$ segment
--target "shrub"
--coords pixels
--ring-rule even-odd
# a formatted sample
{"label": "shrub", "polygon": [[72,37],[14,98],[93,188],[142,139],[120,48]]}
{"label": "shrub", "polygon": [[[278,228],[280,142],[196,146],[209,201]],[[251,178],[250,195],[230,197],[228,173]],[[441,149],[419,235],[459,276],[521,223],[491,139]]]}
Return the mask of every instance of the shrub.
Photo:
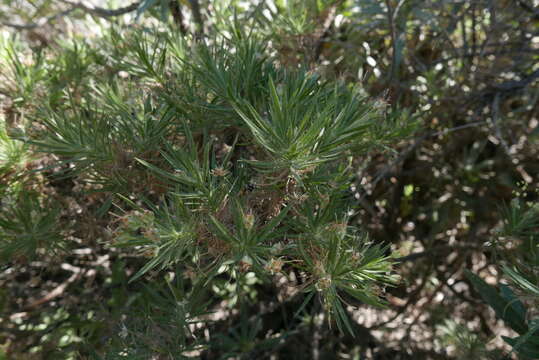
{"label": "shrub", "polygon": [[[370,358],[375,359],[504,358],[500,323],[473,297],[473,284],[497,302],[498,315],[520,332],[510,358],[534,340],[533,306],[535,213],[514,206],[501,218],[495,206],[510,200],[518,180],[536,188],[537,120],[536,12],[528,1],[461,2],[301,0],[267,1],[144,0],[114,8],[100,7],[99,1],[6,0],[0,6],[0,345],[0,354],[13,358],[269,358]],[[469,270],[492,284],[504,276],[495,270],[502,264],[512,282],[494,289],[462,270]],[[511,219],[493,248],[487,245],[502,218]],[[525,201],[538,201],[532,191]]]}
{"label": "shrub", "polygon": [[[53,177],[72,180],[98,199],[99,209],[85,211],[84,217],[116,216],[108,225],[109,233],[99,240],[123,253],[149,259],[131,277],[129,282],[173,276],[164,282],[171,292],[156,286],[147,287],[123,311],[136,317],[125,321],[119,339],[108,342],[120,348],[113,353],[134,356],[151,353],[180,355],[203,346],[231,346],[217,333],[215,345],[199,341],[190,323],[209,330],[213,326],[205,316],[220,297],[242,311],[258,304],[257,287],[276,288],[275,276],[295,273],[299,278],[295,290],[303,300],[296,310],[297,317],[315,300],[326,312],[330,325],[351,333],[355,332],[348,318],[347,301],[383,306],[383,287],[396,283],[389,247],[371,242],[363,231],[347,221],[354,210],[350,197],[351,159],[404,137],[411,131],[411,124],[386,118],[383,106],[367,98],[360,88],[324,78],[308,70],[283,67],[268,52],[261,39],[238,28],[230,28],[230,36],[215,36],[204,44],[181,39],[177,33],[122,31],[111,29],[110,36],[122,52],[109,59],[110,64],[90,63],[90,58],[103,58],[98,49],[77,39],[60,53],[36,64],[47,76],[36,78],[36,87],[54,88],[36,103],[24,134],[19,137],[36,152],[55,159]],[[3,237],[2,255],[9,259],[16,253],[50,250],[61,242],[50,233],[60,214],[48,212],[34,220],[24,217],[34,212],[25,201],[12,212],[18,218],[1,222]],[[239,339],[235,352],[245,353],[254,349]],[[257,321],[248,334],[253,342],[261,325]],[[67,72],[68,81],[60,91],[61,72]],[[11,55],[10,61],[15,68],[21,60]],[[77,79],[71,77],[73,64],[82,64],[76,67]],[[9,241],[9,229],[20,234]],[[168,334],[156,340],[151,334]],[[13,227],[20,221],[26,229]],[[97,75],[109,71],[110,77]],[[242,325],[253,321],[243,318]]]}

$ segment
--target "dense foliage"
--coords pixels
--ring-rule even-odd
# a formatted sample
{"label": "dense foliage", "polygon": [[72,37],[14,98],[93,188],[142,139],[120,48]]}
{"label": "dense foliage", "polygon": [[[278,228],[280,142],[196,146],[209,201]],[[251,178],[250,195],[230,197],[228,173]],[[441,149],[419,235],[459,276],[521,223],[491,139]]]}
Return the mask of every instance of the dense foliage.
{"label": "dense foliage", "polygon": [[146,359],[215,358],[336,359],[533,359],[539,357],[539,268],[537,191],[538,13],[531,1],[435,1],[398,0],[220,1],[147,0],[131,3],[8,0],[0,10],[0,359]]}

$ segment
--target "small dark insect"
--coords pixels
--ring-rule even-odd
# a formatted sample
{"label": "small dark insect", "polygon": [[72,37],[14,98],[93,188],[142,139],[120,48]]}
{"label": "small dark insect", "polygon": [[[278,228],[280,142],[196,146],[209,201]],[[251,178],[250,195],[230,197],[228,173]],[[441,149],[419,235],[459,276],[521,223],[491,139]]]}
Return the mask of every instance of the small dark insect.
{"label": "small dark insect", "polygon": [[246,190],[249,192],[251,192],[255,190],[256,187],[257,186],[251,183],[248,183],[246,186]]}

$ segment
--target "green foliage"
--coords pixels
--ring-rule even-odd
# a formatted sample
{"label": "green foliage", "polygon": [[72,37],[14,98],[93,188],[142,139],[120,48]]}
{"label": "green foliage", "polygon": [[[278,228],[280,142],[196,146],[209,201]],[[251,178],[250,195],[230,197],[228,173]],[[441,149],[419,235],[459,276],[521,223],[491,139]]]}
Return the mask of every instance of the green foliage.
{"label": "green foliage", "polygon": [[[134,35],[131,43],[125,45],[122,35],[113,30],[110,37],[128,48],[113,59],[121,71],[146,80],[143,92],[133,82],[116,78],[88,82],[82,74],[71,86],[86,88],[84,93],[62,92],[63,103],[43,101],[31,119],[44,127],[38,131],[28,131],[28,142],[37,152],[56,156],[65,167],[63,178],[72,177],[89,185],[92,192],[119,195],[118,207],[122,209],[112,227],[113,249],[124,249],[151,258],[131,277],[131,282],[177,266],[184,268],[177,276],[195,286],[211,286],[222,273],[234,280],[238,292],[247,284],[247,272],[253,272],[265,285],[272,282],[271,275],[282,272],[284,266],[304,272],[309,284],[303,289],[308,295],[304,304],[315,294],[319,294],[331,318],[341,331],[353,332],[343,297],[372,305],[383,305],[380,295],[382,286],[395,283],[387,247],[367,241],[366,236],[347,224],[348,204],[339,201],[316,205],[303,205],[316,199],[332,197],[346,188],[351,169],[348,158],[384,144],[389,134],[381,128],[387,126],[397,137],[407,135],[391,122],[386,125],[382,109],[363,95],[359,88],[323,79],[305,70],[280,68],[256,36],[245,36],[240,28],[234,28],[232,38],[216,37],[212,45],[199,44],[190,49],[169,35],[155,32]],[[47,242],[62,243],[55,238],[53,212],[37,219],[16,219],[22,223],[36,224],[25,230],[35,247],[24,249],[29,254]],[[89,72],[88,56],[96,51],[75,43],[72,50],[53,63],[60,64],[55,72]],[[147,302],[146,311],[151,313],[161,300],[151,295],[141,295]],[[168,343],[159,345],[149,339],[145,347],[159,353],[167,352]],[[181,306],[194,306],[197,300],[186,294]],[[150,331],[141,323],[134,322],[134,334]],[[178,302],[173,306],[162,304],[169,311],[181,310]],[[33,212],[25,207],[16,213],[20,217]],[[193,344],[184,336],[180,342],[187,348]],[[132,356],[139,356],[139,350],[125,350]],[[183,325],[172,332],[179,334],[185,330]],[[134,346],[123,341],[125,349]]]}
{"label": "green foliage", "polygon": [[[513,351],[517,352],[523,359],[533,359],[539,357],[539,319],[534,311],[539,302],[539,288],[537,284],[538,249],[537,238],[537,204],[524,204],[518,199],[514,199],[509,207],[505,208],[503,213],[505,218],[503,229],[499,233],[504,236],[498,243],[508,238],[515,242],[523,242],[518,250],[522,255],[515,257],[508,257],[509,265],[503,265],[503,274],[511,281],[513,287],[501,283],[499,292],[494,286],[488,284],[475,274],[468,272],[467,276],[484,301],[490,305],[495,311],[497,316],[520,335],[514,338],[502,337],[505,341],[513,347]],[[533,305],[528,308],[523,301]],[[518,288],[519,296],[515,294]]]}
{"label": "green foliage", "polygon": [[505,206],[503,209],[503,214],[504,222],[503,229],[500,235],[503,236],[526,237],[532,235],[536,232],[539,225],[539,206],[535,205],[529,206],[528,204],[524,204],[518,199],[514,199],[509,206]]}
{"label": "green foliage", "polygon": [[528,329],[526,322],[526,312],[522,303],[516,299],[514,294],[507,285],[501,285],[501,290],[499,293],[494,286],[489,285],[476,275],[469,273],[468,278],[481,295],[484,300],[496,311],[497,316],[507,322],[511,328],[520,334],[526,333]]}
{"label": "green foliage", "polygon": [[153,256],[152,260],[142,267],[132,279],[133,281],[150,270],[159,266],[162,269],[184,261],[190,257],[197,255],[193,246],[196,239],[196,229],[189,213],[186,208],[182,206],[181,202],[177,202],[170,207],[165,204],[163,209],[154,209],[155,212],[141,209],[126,214],[119,218],[120,225],[115,231],[116,247],[137,246],[142,254]]}
{"label": "green foliage", "polygon": [[[521,335],[515,338],[503,337],[505,341],[513,347],[513,350],[524,358],[533,359],[539,357],[539,327],[537,318],[528,319],[526,307],[524,305],[507,285],[500,285],[501,290],[498,292],[495,287],[487,284],[481,278],[471,273],[467,273],[468,277],[485,302],[489,304],[496,312],[497,316],[502,319],[512,329]],[[517,279],[522,279],[518,275]],[[517,275],[513,273],[512,276]]]}
{"label": "green foliage", "polygon": [[[536,14],[526,1],[511,2],[284,0],[267,1],[147,0],[129,5],[113,2],[97,6],[83,1],[20,0],[0,3],[0,355],[13,359],[234,358],[362,359],[501,358],[490,346],[505,350],[497,337],[486,347],[486,328],[497,334],[501,325],[475,304],[470,282],[518,337],[504,339],[522,359],[537,357],[538,266],[536,193],[524,194],[531,203],[513,201],[498,214],[493,209],[508,200],[521,179],[533,190],[537,176],[537,61],[533,49],[536,38]],[[474,274],[497,276],[494,265],[501,268],[508,285],[491,286]],[[408,137],[418,128],[422,130],[411,142]],[[407,253],[395,260],[394,250]]]}
{"label": "green foliage", "polygon": [[100,107],[89,99],[87,104],[79,104],[71,97],[66,98],[72,106],[68,110],[56,111],[49,108],[44,110],[48,116],[39,119],[48,130],[30,144],[37,146],[39,152],[53,153],[61,157],[62,162],[75,164],[74,173],[82,173],[90,181],[101,186],[106,190],[117,190],[126,186],[132,187],[133,174],[139,172],[135,158],[144,158],[156,153],[161,147],[160,142],[170,125],[172,115],[166,106],[154,105],[150,98],[132,107],[125,104],[115,89],[109,87],[96,89],[96,95],[99,94],[103,102]]}
{"label": "green foliage", "polygon": [[390,284],[395,283],[396,278],[390,275],[391,265],[389,258],[384,256],[385,249],[377,245],[371,245],[361,236],[348,234],[342,223],[329,224],[325,232],[321,234],[305,234],[298,240],[298,251],[304,261],[302,268],[313,275],[312,284],[305,289],[306,292],[317,293],[321,296],[324,306],[335,319],[338,327],[341,331],[346,329],[352,333],[352,329],[343,306],[342,295],[346,294],[352,298],[370,305],[378,306],[382,305],[377,295],[378,291],[375,286],[379,284]]}
{"label": "green foliage", "polygon": [[11,81],[4,85],[11,91],[15,93],[14,102],[19,103],[24,103],[29,101],[36,88],[37,84],[41,81],[46,73],[43,66],[44,60],[39,52],[33,56],[31,56],[23,63],[21,54],[28,51],[17,39],[2,37],[0,40],[0,60],[4,63],[6,67],[2,72],[9,71],[11,76],[6,77]]}
{"label": "green foliage", "polygon": [[160,283],[147,284],[138,292],[138,296],[132,299],[130,315],[119,326],[118,335],[108,339],[107,351],[103,357],[94,351],[94,359],[119,359],[127,357],[131,359],[145,359],[156,354],[172,359],[187,359],[189,353],[198,350],[203,349],[204,343],[193,334],[193,326],[201,321],[196,318],[207,313],[207,305],[201,297],[203,293],[198,285],[191,288],[179,277],[173,275]]}
{"label": "green foliage", "polygon": [[332,90],[331,85],[320,84],[318,79],[304,74],[292,75],[284,74],[282,81],[282,87],[279,91],[271,78],[268,85],[271,99],[268,108],[260,112],[244,101],[236,105],[237,111],[250,130],[257,143],[270,153],[270,161],[260,161],[252,164],[266,171],[284,171],[294,177],[297,181],[301,181],[300,173],[314,169],[320,163],[337,160],[347,155],[347,151],[363,150],[370,139],[368,130],[376,119],[376,113],[367,101],[358,97],[357,92],[337,88]]}
{"label": "green foliage", "polygon": [[5,201],[2,205],[2,213],[0,213],[0,257],[3,261],[14,260],[18,258],[34,258],[41,251],[45,251],[56,252],[63,249],[65,241],[58,221],[60,210],[49,205],[51,204],[41,204],[37,194],[30,193],[26,193],[12,202]]}

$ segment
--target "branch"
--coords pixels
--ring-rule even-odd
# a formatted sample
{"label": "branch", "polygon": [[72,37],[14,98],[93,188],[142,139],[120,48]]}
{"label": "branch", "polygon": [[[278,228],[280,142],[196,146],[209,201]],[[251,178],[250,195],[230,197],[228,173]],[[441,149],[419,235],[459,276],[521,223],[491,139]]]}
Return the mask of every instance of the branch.
{"label": "branch", "polygon": [[65,16],[78,9],[96,16],[106,18],[118,16],[137,10],[141,2],[136,2],[126,7],[115,9],[107,9],[99,7],[91,7],[79,2],[75,2],[67,0],[59,0],[63,3],[70,5],[70,8],[53,15],[43,18],[34,23],[22,24],[18,24],[7,22],[0,22],[1,25],[21,30],[31,30],[45,25],[57,19]]}
{"label": "branch", "polygon": [[506,92],[511,92],[521,90],[526,87],[537,79],[539,78],[539,68],[530,74],[526,76],[521,80],[511,80],[498,84],[492,86],[497,91]]}
{"label": "branch", "polygon": [[397,50],[397,46],[398,36],[397,31],[398,31],[396,22],[398,19],[398,15],[405,1],[406,0],[399,0],[397,5],[393,10],[390,0],[386,0],[385,2],[387,9],[388,26],[390,31],[392,51],[392,58],[390,71],[389,76],[389,82],[390,84],[394,81],[397,74],[397,56],[398,58]]}
{"label": "branch", "polygon": [[508,145],[503,136],[499,124],[499,113],[500,97],[500,92],[497,92],[493,99],[491,107],[492,115],[492,122],[496,132],[496,136],[501,143],[504,150],[507,155],[511,158],[511,152]]}
{"label": "branch", "polygon": [[431,257],[439,253],[445,253],[454,251],[465,250],[469,250],[484,251],[486,250],[484,246],[478,245],[467,244],[465,245],[441,245],[421,252],[413,253],[409,255],[393,259],[395,262],[400,263],[411,261],[414,261],[420,258],[425,257]]}
{"label": "branch", "polygon": [[318,34],[314,33],[317,38],[315,42],[315,46],[314,61],[315,62],[319,59],[322,53],[324,43],[325,43],[324,39],[329,36],[331,31],[331,27],[335,19],[337,14],[336,10],[343,2],[343,0],[337,0],[328,10],[324,20],[321,28]]}
{"label": "branch", "polygon": [[532,5],[528,4],[523,0],[519,0],[518,2],[519,6],[529,13],[533,14],[533,19],[539,19],[539,10],[534,9],[534,8]]}
{"label": "branch", "polygon": [[135,2],[125,7],[116,9],[107,9],[99,7],[91,7],[86,5],[81,2],[75,2],[68,0],[59,0],[62,2],[70,5],[75,9],[80,9],[84,11],[100,17],[105,17],[103,18],[119,16],[137,10],[141,2]]}
{"label": "branch", "polygon": [[204,31],[204,22],[201,14],[200,5],[198,0],[189,0],[190,6],[191,4],[191,9],[196,26],[196,34],[198,38],[202,38]]}
{"label": "branch", "polygon": [[74,273],[64,282],[55,288],[43,297],[37,300],[32,302],[25,307],[26,311],[32,310],[36,308],[45,303],[49,302],[55,298],[63,294],[68,286],[72,283],[79,279],[83,274],[82,268],[75,267],[69,264],[62,264],[62,269],[70,271]]}
{"label": "branch", "polygon": [[[27,312],[37,309],[40,306],[64,294],[67,287],[82,277],[89,276],[94,276],[91,274],[95,273],[95,268],[88,269],[84,269],[67,263],[63,263],[60,267],[64,270],[72,272],[72,274],[66,281],[59,285],[51,291],[46,295],[41,298],[30,303],[23,307],[24,311],[23,313],[13,314],[16,316],[27,316]],[[99,267],[109,260],[109,255],[99,256],[97,261],[90,263],[96,267]]]}
{"label": "branch", "polygon": [[[501,50],[497,51],[493,50],[494,51],[485,52],[480,54],[481,56],[486,57],[492,55],[496,55],[498,56],[503,55],[524,54],[529,53],[535,55],[539,53],[537,49],[529,48],[520,48],[522,49],[517,49]],[[461,54],[458,54],[454,56],[450,56],[433,61],[429,64],[436,65],[434,64],[445,63],[457,59],[470,58],[468,57],[476,56],[476,54],[465,53]],[[503,44],[499,44],[499,47],[501,47],[505,44],[501,43]]]}
{"label": "branch", "polygon": [[169,2],[169,6],[174,22],[178,27],[181,33],[184,35],[187,33],[187,29],[185,26],[183,13],[181,9],[180,4],[178,0],[170,0]]}

